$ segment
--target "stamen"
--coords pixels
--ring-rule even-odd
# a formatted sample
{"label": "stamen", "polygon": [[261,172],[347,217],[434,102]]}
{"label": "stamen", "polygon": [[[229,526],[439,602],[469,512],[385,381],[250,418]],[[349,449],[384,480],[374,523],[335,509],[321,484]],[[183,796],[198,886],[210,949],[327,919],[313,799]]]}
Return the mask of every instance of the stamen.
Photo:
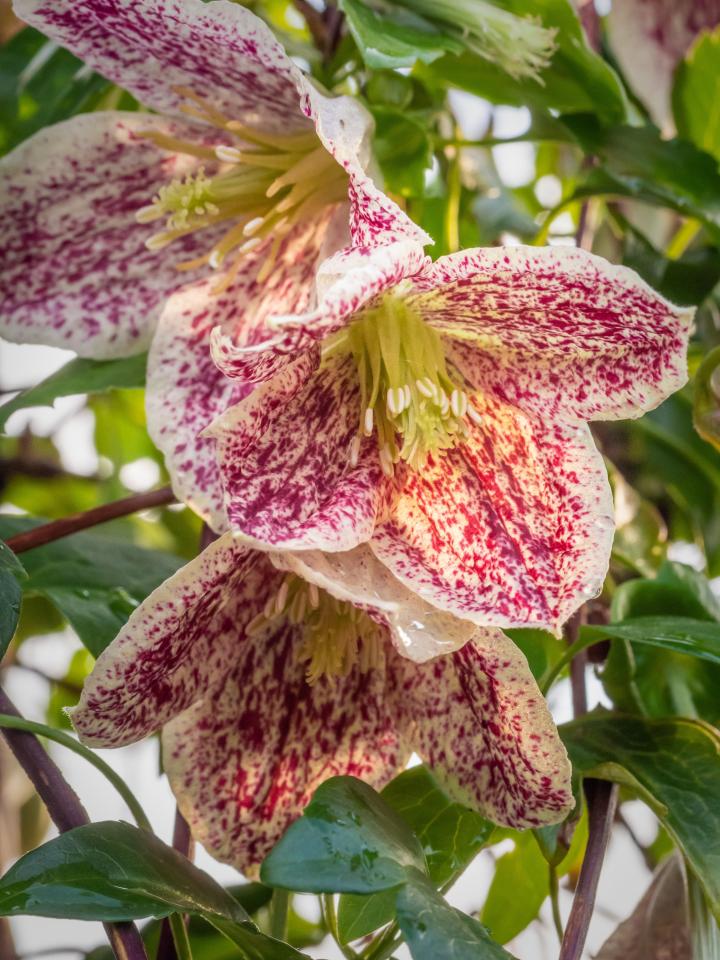
{"label": "stamen", "polygon": [[395,464],[403,460],[416,469],[422,469],[430,452],[447,449],[467,439],[470,423],[477,424],[479,415],[470,405],[468,395],[448,369],[441,335],[432,328],[397,295],[388,294],[377,307],[366,310],[346,329],[327,340],[323,347],[323,362],[331,356],[349,354],[354,358],[360,383],[361,411],[357,440],[376,432],[380,465],[386,476],[393,476]]}

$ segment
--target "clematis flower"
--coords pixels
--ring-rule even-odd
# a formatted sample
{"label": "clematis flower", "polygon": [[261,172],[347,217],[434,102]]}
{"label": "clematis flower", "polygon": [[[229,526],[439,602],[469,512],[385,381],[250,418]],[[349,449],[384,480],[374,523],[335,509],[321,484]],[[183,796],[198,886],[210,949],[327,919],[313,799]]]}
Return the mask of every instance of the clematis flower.
{"label": "clematis flower", "polygon": [[633,89],[648,108],[655,122],[664,129],[672,126],[671,95],[674,71],[699,33],[706,28],[713,28],[720,24],[720,0],[613,0],[611,11],[608,17],[608,28],[613,52]]}
{"label": "clematis flower", "polygon": [[271,313],[307,310],[313,303],[315,266],[348,240],[348,222],[355,243],[368,244],[413,238],[421,243],[427,239],[365,175],[371,119],[356,99],[323,95],[287,55],[264,23],[237,3],[194,0],[16,0],[17,14],[161,115],[108,111],[79,116],[36,134],[0,163],[4,249],[0,333],[8,339],[70,348],[83,357],[106,359],[146,350],[170,295],[184,288],[184,304],[210,303],[190,316],[172,304],[159,323],[148,363],[148,415],[150,432],[167,459],[176,493],[219,529],[223,524],[214,456],[198,433],[231,402],[248,393],[245,386],[227,382],[211,361],[208,350],[209,330],[216,323],[240,342],[252,343]]}
{"label": "clematis flower", "polygon": [[116,747],[136,741],[162,727],[163,762],[177,801],[194,834],[215,857],[251,873],[307,802],[318,785],[333,774],[353,774],[379,788],[404,766],[415,749],[454,795],[499,823],[525,828],[560,820],[572,806],[569,762],[545,703],[519,649],[498,630],[483,630],[432,608],[403,588],[365,546],[341,554],[263,552],[238,543],[229,532],[161,586],[134,612],[123,631],[98,660],[71,719],[83,742],[96,747]]}
{"label": "clematis flower", "polygon": [[[655,406],[687,379],[685,355],[692,311],[675,307],[653,291],[634,272],[577,249],[519,247],[471,250],[403,268],[403,251],[343,251],[320,267],[319,284],[325,294],[314,312],[277,319],[278,340],[250,353],[217,331],[214,339],[215,359],[228,376],[264,382],[247,398],[228,410],[209,430],[217,440],[230,524],[239,534],[282,550],[348,551],[364,541],[399,581],[434,605],[482,626],[514,627],[530,624],[556,630],[582,602],[599,592],[606,572],[613,533],[612,499],[602,459],[594,444],[586,421],[635,417]],[[290,366],[282,351],[295,349]]]}

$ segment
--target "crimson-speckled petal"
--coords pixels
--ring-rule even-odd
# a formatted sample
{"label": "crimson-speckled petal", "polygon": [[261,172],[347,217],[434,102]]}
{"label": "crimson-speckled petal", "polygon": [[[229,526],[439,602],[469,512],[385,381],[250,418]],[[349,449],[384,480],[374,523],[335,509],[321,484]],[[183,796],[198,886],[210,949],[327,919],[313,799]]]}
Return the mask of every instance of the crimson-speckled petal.
{"label": "crimson-speckled petal", "polygon": [[607,21],[612,50],[624,74],[634,91],[649,108],[652,116],[659,125],[666,126],[671,117],[670,97],[675,69],[700,31],[706,28],[712,29],[720,23],[720,0],[614,0]]}
{"label": "crimson-speckled petal", "polygon": [[355,468],[351,463],[351,447],[358,433],[359,391],[354,367],[349,359],[333,360],[311,372],[318,355],[308,352],[278,376],[257,388],[247,399],[234,406],[211,427],[210,434],[215,437],[231,529],[263,548],[349,550],[370,538],[385,486],[373,437],[364,439]]}
{"label": "crimson-speckled petal", "polygon": [[269,594],[278,587],[281,578],[263,555],[237,545],[228,533],[156,589],[133,613],[120,634],[100,656],[90,677],[86,680],[79,704],[71,711],[73,724],[83,742],[95,747],[115,747],[125,745],[152,733],[211,689],[217,689],[237,660],[237,649],[244,636],[244,628],[263,607]]}
{"label": "crimson-speckled petal", "polygon": [[492,391],[497,397],[548,418],[609,419],[638,417],[681,387],[687,379],[686,350],[694,310],[674,306],[649,287],[633,270],[612,264],[585,251],[566,247],[515,247],[470,250],[444,257],[418,277],[406,301],[444,335],[449,356],[479,391]]}
{"label": "crimson-speckled petal", "polygon": [[397,687],[396,702],[401,725],[413,726],[413,747],[455,798],[478,810],[494,822],[516,828],[528,828],[561,821],[573,807],[570,764],[551,715],[521,651],[499,630],[478,630],[473,640],[454,653],[420,666],[395,662],[405,672]]}
{"label": "crimson-speckled petal", "polygon": [[332,775],[354,775],[379,788],[404,766],[409,754],[396,730],[387,691],[387,676],[381,669],[362,674],[356,666],[345,679],[322,679],[310,687],[305,678],[306,665],[297,661],[296,651],[300,638],[298,629],[285,623],[271,636],[248,638],[237,644],[235,665],[223,687],[201,701],[166,726],[163,735],[163,763],[180,808],[194,835],[213,856],[251,874],[294,818],[300,815],[315,789]]}
{"label": "crimson-speckled petal", "polygon": [[377,558],[365,543],[348,552],[326,553],[311,550],[268,554],[276,568],[292,571],[306,581],[314,583],[331,595],[365,610],[378,622],[382,622],[388,627],[392,641],[401,655],[417,662],[422,662],[460,648],[475,634],[477,628],[470,622],[443,612],[432,606],[403,586]]}
{"label": "crimson-speckled petal", "polygon": [[298,71],[268,27],[245,7],[225,0],[207,4],[199,0],[15,0],[15,11],[20,18],[64,46],[98,72],[135,95],[144,104],[160,112],[174,112],[185,97],[179,88],[189,88],[219,109],[231,111],[231,119],[241,115],[260,124],[286,130],[289,125],[302,123],[296,86]]}
{"label": "crimson-speckled petal", "polygon": [[586,425],[546,421],[478,394],[473,400],[485,422],[472,428],[468,441],[429,463],[421,472],[405,471],[399,478],[399,490],[389,516],[376,527],[370,546],[396,577],[430,603],[482,626],[515,627],[531,625],[557,629],[583,601],[599,593],[606,573],[613,536],[612,499],[604,465]]}
{"label": "crimson-speckled petal", "polygon": [[168,153],[141,136],[147,130],[202,140],[202,131],[192,124],[139,113],[100,112],[76,117],[36,134],[0,162],[0,216],[3,226],[3,259],[0,276],[3,291],[0,332],[6,339],[69,348],[82,356],[102,359],[136,353],[146,348],[165,298],[182,283],[194,280],[198,273],[179,275],[174,264],[202,253],[208,240],[200,234],[180,239],[171,258],[166,251],[150,252],[144,244],[154,228],[136,224],[134,215],[164,183],[197,169],[199,159]]}
{"label": "crimson-speckled petal", "polygon": [[227,528],[213,439],[201,435],[205,428],[229,407],[250,393],[250,384],[228,379],[213,361],[210,350],[210,335],[214,327],[217,338],[244,345],[261,338],[267,318],[279,309],[305,310],[313,293],[315,268],[331,211],[314,224],[301,224],[289,235],[278,254],[272,274],[260,284],[257,279],[272,240],[247,255],[243,268],[232,285],[221,295],[211,293],[218,279],[214,278],[184,288],[170,298],[160,319],[149,357],[146,400],[150,435],[164,456],[177,498],[189,505],[218,532]]}

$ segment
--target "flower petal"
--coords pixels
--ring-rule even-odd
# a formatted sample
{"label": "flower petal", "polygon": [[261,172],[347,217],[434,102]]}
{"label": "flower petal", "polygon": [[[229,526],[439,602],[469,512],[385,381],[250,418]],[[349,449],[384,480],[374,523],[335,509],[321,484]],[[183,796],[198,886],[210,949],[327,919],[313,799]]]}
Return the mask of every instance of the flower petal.
{"label": "flower petal", "polygon": [[123,746],[150,734],[222,682],[235,662],[238,644],[243,640],[244,626],[258,613],[281,578],[261,554],[236,545],[230,534],[222,537],[153,592],[132,615],[124,629],[98,659],[95,668],[85,684],[79,704],[71,711],[72,721],[82,741],[90,746],[109,747]]}
{"label": "flower petal", "polygon": [[333,596],[368,611],[373,617],[387,626],[394,644],[400,654],[419,663],[460,648],[475,634],[476,628],[472,623],[442,612],[433,607],[402,585],[374,555],[367,545],[363,544],[351,551],[332,554],[306,550],[296,553],[269,554],[271,561],[278,569],[292,571],[305,580],[314,583]]}
{"label": "flower petal", "polygon": [[651,115],[660,126],[667,127],[672,118],[670,97],[675,69],[700,31],[705,28],[713,28],[720,23],[720,2],[716,0],[613,0],[607,23],[613,53],[633,89],[650,109]]}
{"label": "flower petal", "polygon": [[194,835],[213,856],[251,874],[293,819],[299,815],[320,783],[334,775],[354,775],[380,788],[407,762],[408,750],[399,743],[387,698],[385,672],[376,669],[362,675],[356,667],[346,678],[307,685],[304,665],[297,661],[294,648],[300,642],[299,629],[286,624],[271,637],[247,638],[235,648],[237,660],[224,685],[166,726],[163,735],[164,765],[179,806]]}
{"label": "flower petal", "polygon": [[251,396],[226,412],[210,429],[209,434],[215,437],[229,520],[234,531],[262,549],[297,549],[348,550],[370,538],[383,491],[382,475],[374,439],[366,438],[359,451],[357,466],[351,466],[351,447],[358,433],[359,393],[354,368],[348,359],[331,361],[309,375],[317,360],[317,353],[306,353],[280,375],[256,389]]}
{"label": "flower petal", "polygon": [[431,324],[456,342],[447,347],[455,362],[474,385],[524,409],[549,418],[610,419],[636,417],[658,404],[687,381],[686,352],[693,311],[671,305],[632,271],[573,247],[515,247],[466,251],[440,259],[417,280],[407,302],[422,313]]}
{"label": "flower petal", "polygon": [[613,535],[612,500],[605,468],[586,425],[551,423],[485,397],[473,399],[484,420],[481,426],[473,427],[467,443],[445,452],[420,472],[407,471],[388,519],[378,525],[369,546],[399,580],[432,604],[482,626],[515,627],[534,625],[556,630],[580,604],[600,591],[607,568]]}
{"label": "flower petal", "polygon": [[166,251],[151,252],[143,245],[153,228],[136,224],[134,213],[148,202],[162,184],[195,169],[200,161],[161,150],[141,134],[152,131],[202,140],[202,131],[193,125],[146,114],[103,112],[78,116],[39,132],[0,162],[0,175],[4,182],[0,211],[4,229],[4,255],[1,283],[5,293],[0,332],[8,340],[44,344],[72,349],[82,356],[102,359],[136,353],[146,348],[164,299],[183,282],[194,279],[198,274],[178,274],[174,263],[198,255],[198,237],[187,237],[178,242],[174,257],[169,258]]}
{"label": "flower petal", "polygon": [[287,131],[289,125],[303,123],[296,85],[300,73],[267,26],[255,15],[240,5],[222,0],[207,5],[200,0],[15,0],[16,15],[65,47],[97,71],[135,95],[140,102],[160,112],[174,112],[185,98],[178,88],[188,88],[220,110],[229,111],[231,119],[252,113],[254,122],[264,127]]}
{"label": "flower petal", "polygon": [[529,669],[525,657],[505,635],[496,630],[481,630],[461,650],[422,666],[406,665],[404,682],[399,684],[396,699],[398,715],[405,717],[404,725],[414,727],[414,748],[456,799],[474,808],[494,822],[520,829],[560,822],[573,806],[570,762],[546,704]]}
{"label": "flower petal", "polygon": [[213,361],[210,351],[211,330],[218,339],[231,345],[251,343],[263,334],[264,323],[276,309],[305,309],[313,293],[314,276],[313,267],[319,256],[329,216],[314,224],[298,226],[288,237],[276,259],[272,275],[261,283],[257,280],[272,240],[246,256],[236,280],[223,294],[213,294],[215,281],[205,281],[184,288],[169,299],[159,322],[149,358],[146,401],[149,433],[164,456],[177,498],[191,506],[216,532],[228,528],[213,439],[200,435],[213,420],[251,392],[251,384],[229,380]]}

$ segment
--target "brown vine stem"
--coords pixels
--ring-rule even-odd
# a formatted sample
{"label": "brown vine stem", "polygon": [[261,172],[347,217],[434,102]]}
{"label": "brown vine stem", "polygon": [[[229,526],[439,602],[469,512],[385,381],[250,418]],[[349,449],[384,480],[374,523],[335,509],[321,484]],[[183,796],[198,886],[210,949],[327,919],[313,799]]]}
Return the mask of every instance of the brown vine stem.
{"label": "brown vine stem", "polygon": [[[40,796],[59,831],[63,832],[90,823],[89,817],[79,798],[35,736],[22,731],[3,729],[2,733],[8,745]],[[147,956],[141,937],[133,923],[109,923],[103,925],[117,960],[147,960]],[[0,712],[20,717],[19,713],[5,692],[0,687]]]}
{"label": "brown vine stem", "polygon": [[74,533],[119,517],[125,516],[142,510],[174,503],[176,498],[169,486],[142,493],[133,495],[37,527],[9,538],[6,543],[16,554],[38,547]]}

